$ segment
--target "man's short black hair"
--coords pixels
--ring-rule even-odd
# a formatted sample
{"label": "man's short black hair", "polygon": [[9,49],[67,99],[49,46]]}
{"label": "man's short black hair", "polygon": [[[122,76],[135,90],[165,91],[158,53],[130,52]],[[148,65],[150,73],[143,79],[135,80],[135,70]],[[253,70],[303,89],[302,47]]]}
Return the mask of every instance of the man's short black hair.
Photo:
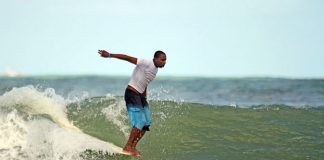
{"label": "man's short black hair", "polygon": [[154,58],[158,58],[161,54],[166,55],[163,51],[159,50],[155,52],[154,57]]}

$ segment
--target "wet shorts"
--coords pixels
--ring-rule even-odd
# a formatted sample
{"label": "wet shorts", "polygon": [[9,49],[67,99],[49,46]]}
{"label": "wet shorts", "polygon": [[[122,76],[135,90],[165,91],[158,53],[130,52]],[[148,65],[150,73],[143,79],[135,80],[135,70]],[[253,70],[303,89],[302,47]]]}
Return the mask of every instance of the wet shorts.
{"label": "wet shorts", "polygon": [[149,130],[149,126],[151,125],[151,120],[149,106],[147,102],[145,97],[141,94],[135,92],[129,89],[126,89],[125,94],[125,98],[127,109],[128,114],[130,119],[131,126],[134,127],[135,127],[141,130],[143,129],[145,130]]}
{"label": "wet shorts", "polygon": [[150,111],[148,106],[144,106],[142,109],[137,107],[134,107],[130,105],[130,106],[127,107],[128,114],[130,118],[130,122],[132,127],[135,127],[141,130],[143,129],[148,131],[151,124]]}

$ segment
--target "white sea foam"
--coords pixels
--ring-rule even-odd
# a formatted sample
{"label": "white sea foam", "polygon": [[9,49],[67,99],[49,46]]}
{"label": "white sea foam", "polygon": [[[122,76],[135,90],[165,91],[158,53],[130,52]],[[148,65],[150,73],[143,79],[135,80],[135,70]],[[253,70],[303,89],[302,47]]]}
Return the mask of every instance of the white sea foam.
{"label": "white sea foam", "polygon": [[16,111],[15,110],[7,114],[5,114],[1,113],[0,118],[0,159],[11,159],[15,158],[19,159],[26,156],[22,151],[23,147],[26,146],[27,142],[26,136],[28,131],[28,127],[26,126],[25,122],[22,118],[18,116]]}
{"label": "white sea foam", "polygon": [[[67,118],[66,109],[66,100],[62,97],[56,94],[54,89],[47,89],[41,91],[32,86],[26,86],[28,87],[16,88],[0,96],[0,159],[46,159],[50,160],[65,159],[71,160],[80,159],[80,154],[87,149],[94,150],[100,150],[112,154],[120,151],[121,148],[117,147],[112,144],[99,140],[84,133],[78,128],[71,124]],[[33,115],[44,115],[44,114],[52,118],[50,120],[41,116],[33,117]]]}

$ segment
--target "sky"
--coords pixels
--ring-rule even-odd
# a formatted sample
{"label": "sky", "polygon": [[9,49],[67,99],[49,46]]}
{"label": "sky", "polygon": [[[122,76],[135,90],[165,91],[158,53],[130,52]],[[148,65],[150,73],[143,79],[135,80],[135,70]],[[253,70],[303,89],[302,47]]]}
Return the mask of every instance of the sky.
{"label": "sky", "polygon": [[135,65],[116,59],[101,58],[97,52],[98,49],[104,49],[112,53],[120,53],[139,58],[152,59],[155,50],[161,50],[167,53],[167,63],[165,67],[159,70],[159,75],[172,76],[241,77],[248,77],[253,76],[264,77],[324,78],[324,0],[318,0],[158,0],[18,0],[0,0],[0,75],[10,69],[28,75],[130,75]]}

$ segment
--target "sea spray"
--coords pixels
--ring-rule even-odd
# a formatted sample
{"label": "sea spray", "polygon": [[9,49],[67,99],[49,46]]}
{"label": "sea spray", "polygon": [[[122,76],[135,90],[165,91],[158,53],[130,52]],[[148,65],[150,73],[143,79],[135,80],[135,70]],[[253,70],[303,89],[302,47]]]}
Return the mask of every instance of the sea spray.
{"label": "sea spray", "polygon": [[50,118],[62,127],[71,128],[69,129],[79,130],[71,124],[68,120],[66,115],[66,111],[64,98],[60,96],[55,94],[55,90],[51,88],[46,89],[42,92],[38,91],[36,87],[30,86],[26,86],[28,87],[14,88],[11,91],[4,94],[0,97],[0,107],[10,107],[14,106],[18,109],[32,115],[38,115],[45,114],[50,116]]}
{"label": "sea spray", "polygon": [[[117,98],[116,103],[111,104],[107,107],[102,109],[101,113],[105,114],[106,118],[114,124],[118,126],[119,130],[127,137],[129,134],[130,126],[129,128],[128,122],[126,125],[125,122],[127,119],[125,103],[122,99],[118,99]],[[115,98],[109,95],[110,96],[106,96],[106,98],[107,100],[111,99],[115,99]]]}
{"label": "sea spray", "polygon": [[16,110],[14,110],[8,113],[1,113],[0,116],[0,159],[9,159],[16,158],[18,159],[26,157],[26,153],[23,150],[27,143],[27,141],[26,136],[28,132],[28,128],[24,121],[22,117],[19,116]]}

